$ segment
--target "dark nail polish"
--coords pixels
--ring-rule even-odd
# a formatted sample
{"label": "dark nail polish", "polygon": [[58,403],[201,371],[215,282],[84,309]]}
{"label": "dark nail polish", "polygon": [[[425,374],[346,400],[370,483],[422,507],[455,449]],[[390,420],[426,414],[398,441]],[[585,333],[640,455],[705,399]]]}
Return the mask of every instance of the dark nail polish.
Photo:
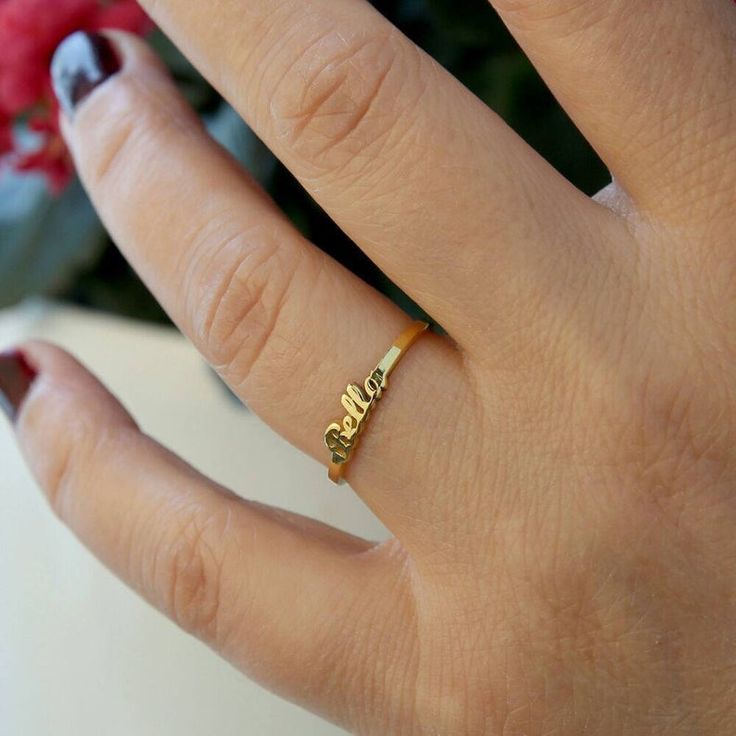
{"label": "dark nail polish", "polygon": [[79,31],[69,36],[60,44],[55,53],[51,65],[51,73],[54,90],[61,105],[69,117],[73,117],[73,113],[80,103],[97,87],[120,70],[120,60],[111,42],[104,35]]}
{"label": "dark nail polish", "polygon": [[37,372],[30,364],[24,354],[19,351],[0,352],[0,408],[8,417],[11,421],[15,420],[24,400],[37,376]]}

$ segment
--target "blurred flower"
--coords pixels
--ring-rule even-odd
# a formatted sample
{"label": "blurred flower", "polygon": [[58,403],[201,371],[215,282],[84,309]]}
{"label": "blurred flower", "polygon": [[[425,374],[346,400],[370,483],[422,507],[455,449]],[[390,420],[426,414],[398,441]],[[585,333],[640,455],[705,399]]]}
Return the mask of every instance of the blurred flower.
{"label": "blurred flower", "polygon": [[12,149],[13,142],[12,137],[12,128],[11,130],[12,123],[11,119],[3,114],[2,110],[0,110],[0,157]]}
{"label": "blurred flower", "polygon": [[[0,0],[0,156],[3,163],[21,171],[34,171],[44,173],[53,192],[61,191],[70,180],[73,172],[71,161],[59,131],[58,122],[59,109],[52,91],[49,67],[54,50],[66,36],[77,30],[95,31],[105,28],[114,28],[142,34],[151,28],[150,21],[135,0]],[[36,142],[31,150],[19,146],[13,135],[13,125],[22,121],[34,135]]]}

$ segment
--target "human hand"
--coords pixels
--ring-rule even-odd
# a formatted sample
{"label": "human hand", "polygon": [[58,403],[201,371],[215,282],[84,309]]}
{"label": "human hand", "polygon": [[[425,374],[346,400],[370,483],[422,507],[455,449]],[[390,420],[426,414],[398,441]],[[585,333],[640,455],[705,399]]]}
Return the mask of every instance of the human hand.
{"label": "human hand", "polygon": [[[384,271],[432,314],[451,336],[426,335],[411,349],[377,410],[346,473],[353,487],[395,535],[389,543],[371,544],[305,519],[244,501],[204,478],[142,433],[117,401],[71,357],[45,344],[23,347],[36,379],[7,356],[0,367],[23,451],[57,513],[106,564],[161,610],[263,684],[361,734],[728,734],[736,725],[734,524],[736,315],[733,194],[736,182],[736,10],[728,0],[635,3],[631,0],[496,0],[495,6],[613,173],[616,181],[591,201],[566,182],[470,93],[362,0],[145,1],[148,10],[336,221]],[[347,381],[362,379],[409,321],[401,311],[306,241],[257,185],[211,141],[150,53],[132,37],[111,33],[123,69],[101,42],[77,37],[56,56],[57,85],[71,112],[63,128],[82,178],[116,241],[174,319],[239,396],[291,442],[324,462],[329,456],[321,439]]]}

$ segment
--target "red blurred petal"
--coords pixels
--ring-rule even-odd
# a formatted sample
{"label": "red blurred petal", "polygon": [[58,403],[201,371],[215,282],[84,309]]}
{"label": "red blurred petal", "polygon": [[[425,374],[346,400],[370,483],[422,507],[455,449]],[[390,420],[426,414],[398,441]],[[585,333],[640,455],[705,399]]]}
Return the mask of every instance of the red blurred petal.
{"label": "red blurred petal", "polygon": [[151,30],[153,24],[135,0],[0,0],[0,155],[13,152],[12,120],[19,115],[30,113],[28,127],[45,139],[40,148],[32,153],[19,153],[13,162],[20,171],[36,170],[45,174],[52,189],[57,191],[70,180],[72,173],[71,164],[58,131],[58,105],[52,93],[48,68],[54,51],[63,38],[77,30],[98,30],[102,28],[115,28],[141,34]]}
{"label": "red blurred petal", "polygon": [[92,28],[97,30],[107,28],[114,28],[141,35],[151,30],[153,23],[137,2],[133,0],[118,0],[120,1],[100,9],[92,22]]}

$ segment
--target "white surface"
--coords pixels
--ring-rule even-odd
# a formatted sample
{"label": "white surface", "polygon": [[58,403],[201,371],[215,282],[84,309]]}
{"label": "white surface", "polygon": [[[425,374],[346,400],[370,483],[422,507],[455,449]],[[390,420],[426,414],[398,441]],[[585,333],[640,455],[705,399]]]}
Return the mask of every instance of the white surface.
{"label": "white surface", "polygon": [[[50,512],[21,461],[10,430],[0,422],[0,735],[5,736],[329,736],[344,732],[262,690],[141,601],[92,558]],[[146,430],[216,480],[249,497],[294,510],[376,539],[386,533],[350,491],[329,486],[324,468],[294,450],[226,396],[194,349],[173,330],[149,327],[97,315],[38,304],[0,313],[0,349],[33,335],[61,344],[84,361],[123,401]]]}

